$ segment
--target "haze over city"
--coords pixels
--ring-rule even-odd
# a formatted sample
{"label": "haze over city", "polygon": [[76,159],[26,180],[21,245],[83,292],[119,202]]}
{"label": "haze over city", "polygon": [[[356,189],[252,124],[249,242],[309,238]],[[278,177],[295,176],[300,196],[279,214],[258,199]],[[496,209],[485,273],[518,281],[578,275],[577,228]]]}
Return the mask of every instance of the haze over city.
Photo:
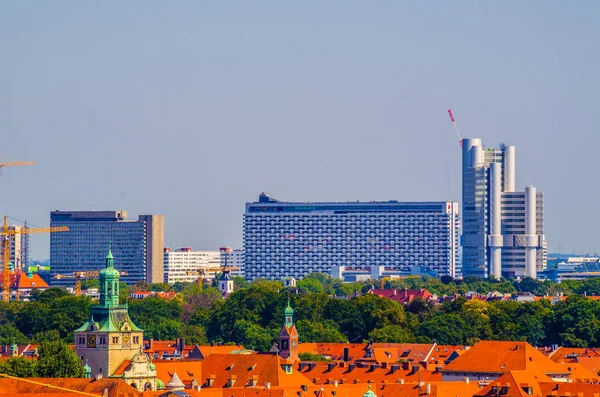
{"label": "haze over city", "polygon": [[[600,86],[598,49],[600,5],[594,2],[450,2],[418,3],[304,2],[295,4],[179,2],[80,3],[63,1],[45,2],[0,2],[0,127],[4,133],[1,154],[17,160],[36,160],[37,166],[3,169],[0,184],[5,196],[1,213],[39,225],[48,225],[50,210],[123,209],[132,215],[154,213],[165,214],[165,244],[198,248],[241,247],[243,203],[256,200],[261,190],[286,201],[460,200],[461,152],[446,110],[452,107],[463,137],[481,137],[486,145],[515,144],[517,153],[517,190],[533,183],[544,195],[544,229],[550,252],[598,252],[595,232],[600,216],[595,209],[600,188],[596,182],[596,148],[600,143],[593,124]],[[48,235],[31,237],[34,259],[48,258]]]}

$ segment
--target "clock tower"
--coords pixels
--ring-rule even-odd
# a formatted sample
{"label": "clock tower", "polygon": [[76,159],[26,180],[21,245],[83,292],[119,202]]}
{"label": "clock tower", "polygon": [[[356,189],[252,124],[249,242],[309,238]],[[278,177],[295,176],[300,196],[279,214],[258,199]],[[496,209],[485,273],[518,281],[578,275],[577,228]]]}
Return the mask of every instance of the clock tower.
{"label": "clock tower", "polygon": [[100,299],[99,304],[91,305],[89,318],[81,327],[74,331],[75,339],[75,352],[91,369],[90,375],[94,377],[99,374],[103,377],[109,377],[127,359],[131,359],[143,346],[143,330],[139,328],[133,323],[128,314],[128,304],[119,302],[119,272],[114,266],[114,258],[109,247],[104,270],[99,271],[99,279]]}
{"label": "clock tower", "polygon": [[287,360],[287,361],[294,362],[298,360],[298,334],[295,324],[294,326],[293,316],[294,312],[290,305],[289,301],[288,299],[288,304],[284,312],[284,318],[285,322],[279,335],[279,344],[278,348],[280,357]]}

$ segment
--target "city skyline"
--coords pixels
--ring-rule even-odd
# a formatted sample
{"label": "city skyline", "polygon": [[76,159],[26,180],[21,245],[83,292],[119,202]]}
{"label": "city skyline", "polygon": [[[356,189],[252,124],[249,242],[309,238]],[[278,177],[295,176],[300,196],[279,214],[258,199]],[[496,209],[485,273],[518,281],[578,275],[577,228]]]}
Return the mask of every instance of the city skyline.
{"label": "city skyline", "polygon": [[[388,4],[366,5],[355,2],[270,6],[181,3],[169,6],[136,2],[125,4],[81,4],[62,1],[49,4],[6,3],[0,16],[0,49],[9,61],[0,65],[0,127],[6,134],[1,154],[18,160],[38,162],[36,166],[3,169],[0,187],[12,195],[3,200],[3,213],[36,225],[48,225],[48,211],[126,208],[132,213],[165,214],[165,243],[170,246],[241,247],[243,206],[262,191],[297,201],[460,201],[461,152],[445,110],[452,107],[463,136],[479,137],[493,148],[503,143],[517,146],[517,191],[531,183],[544,193],[544,230],[551,252],[599,252],[592,229],[600,217],[593,209],[600,188],[594,184],[594,108],[600,62],[594,38],[600,35],[598,3],[533,2],[525,4]],[[49,236],[31,236],[32,259],[48,258]]]}

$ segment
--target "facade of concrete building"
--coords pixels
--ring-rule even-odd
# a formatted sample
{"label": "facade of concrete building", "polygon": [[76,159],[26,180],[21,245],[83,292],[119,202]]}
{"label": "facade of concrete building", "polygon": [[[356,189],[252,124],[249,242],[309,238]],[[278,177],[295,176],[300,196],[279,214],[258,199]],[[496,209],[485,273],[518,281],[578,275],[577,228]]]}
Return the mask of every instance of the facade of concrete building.
{"label": "facade of concrete building", "polygon": [[517,192],[515,188],[516,182],[515,164],[516,160],[515,147],[502,145],[500,149],[484,148],[479,138],[470,138],[462,140],[462,203],[463,233],[461,241],[463,274],[481,277],[495,276],[522,277],[536,277],[538,271],[545,269],[546,263],[546,242],[543,233],[543,195],[532,186],[527,186],[523,192]]}
{"label": "facade of concrete building", "polygon": [[164,282],[171,284],[178,282],[197,282],[204,268],[204,279],[212,279],[221,262],[220,251],[194,251],[189,247],[180,248],[176,250],[172,250],[168,247],[164,247]]}
{"label": "facade of concrete building", "polygon": [[[19,269],[26,268],[26,265],[24,255],[24,239],[25,235],[17,233],[8,236],[10,247],[10,261],[13,265],[15,269]],[[13,230],[18,231],[22,229],[22,227],[13,225],[9,226],[9,230]]]}
{"label": "facade of concrete building", "polygon": [[262,193],[258,202],[247,203],[244,218],[244,250],[245,276],[249,281],[258,278],[281,279],[287,276],[301,278],[312,272],[330,273],[332,265],[341,265],[357,268],[380,266],[396,270],[420,266],[439,275],[450,275],[456,277],[461,273],[459,247],[460,223],[457,202],[393,202],[280,202]]}
{"label": "facade of concrete building", "polygon": [[[126,211],[52,211],[51,216],[51,226],[69,226],[69,232],[50,233],[50,258],[51,276],[61,275],[70,275],[77,271],[95,271],[102,267],[106,250],[109,242],[120,271],[128,273],[121,279],[129,284],[142,280],[149,282],[163,282],[163,255],[156,256],[157,247],[161,252],[164,244],[164,219],[162,215],[141,215],[138,220],[128,220]],[[66,278],[59,279],[51,278],[51,284],[57,286],[72,286],[75,280]]]}
{"label": "facade of concrete building", "polygon": [[232,249],[229,247],[221,247],[220,249],[221,267],[229,267],[233,268],[230,272],[231,277],[238,276],[243,277],[245,276],[244,269],[244,250],[240,249]]}
{"label": "facade of concrete building", "polygon": [[164,233],[164,215],[140,215],[138,219],[139,222],[144,222],[146,226],[146,239],[151,242],[147,248],[147,262],[151,266],[147,269],[146,276],[146,282],[151,283],[158,283],[163,281],[164,274],[163,263]]}

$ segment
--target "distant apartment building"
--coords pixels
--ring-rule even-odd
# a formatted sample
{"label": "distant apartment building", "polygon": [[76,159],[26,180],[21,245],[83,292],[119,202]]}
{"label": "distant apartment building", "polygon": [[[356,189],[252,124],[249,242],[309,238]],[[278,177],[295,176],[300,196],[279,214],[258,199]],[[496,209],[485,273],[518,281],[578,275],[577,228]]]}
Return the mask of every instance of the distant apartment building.
{"label": "distant apartment building", "polygon": [[220,251],[193,251],[191,247],[180,248],[176,250],[171,250],[168,246],[164,250],[164,267],[165,271],[164,278],[164,282],[171,284],[178,282],[197,282],[201,274],[204,274],[204,279],[212,279],[219,268],[221,263],[221,258]]}
{"label": "distant apartment building", "polygon": [[330,273],[333,265],[340,265],[355,268],[367,268],[379,266],[395,270],[409,270],[416,265],[440,275],[458,276],[461,272],[459,247],[460,221],[458,211],[458,203],[450,201],[436,202],[400,202],[396,201],[378,202],[280,202],[263,193],[257,202],[246,203],[243,228],[245,276],[249,281],[257,278],[282,279],[287,276],[301,278],[312,272]]}
{"label": "distant apartment building", "polygon": [[[151,283],[163,282],[164,219],[163,215],[140,215],[137,220],[128,220],[126,211],[52,211],[50,215],[51,226],[69,226],[69,232],[50,233],[50,258],[51,276],[62,275],[69,275],[76,271],[93,271],[103,269],[107,249],[110,242],[116,269],[128,273],[120,278],[130,285],[141,280]],[[74,284],[73,279],[59,279],[51,278],[51,284],[57,286],[70,286]]]}
{"label": "distant apartment building", "polygon": [[527,186],[523,192],[517,192],[515,188],[515,147],[501,145],[500,149],[484,148],[479,138],[462,139],[462,203],[463,233],[461,242],[463,274],[469,276],[487,277],[493,275],[498,278],[502,276],[511,277],[536,277],[538,272],[546,268],[546,241],[543,232],[543,195],[532,186]]}
{"label": "distant apartment building", "polygon": [[[8,236],[9,243],[10,247],[10,261],[15,269],[26,269],[26,259],[25,255],[26,251],[25,246],[26,240],[26,235],[18,233],[16,233]],[[23,228],[20,226],[10,225],[9,230],[15,231],[19,231]]]}
{"label": "distant apartment building", "polygon": [[220,247],[221,267],[230,267],[234,270],[229,271],[232,277],[237,276],[244,277],[244,250],[240,249],[233,249],[233,250],[229,247]]}

